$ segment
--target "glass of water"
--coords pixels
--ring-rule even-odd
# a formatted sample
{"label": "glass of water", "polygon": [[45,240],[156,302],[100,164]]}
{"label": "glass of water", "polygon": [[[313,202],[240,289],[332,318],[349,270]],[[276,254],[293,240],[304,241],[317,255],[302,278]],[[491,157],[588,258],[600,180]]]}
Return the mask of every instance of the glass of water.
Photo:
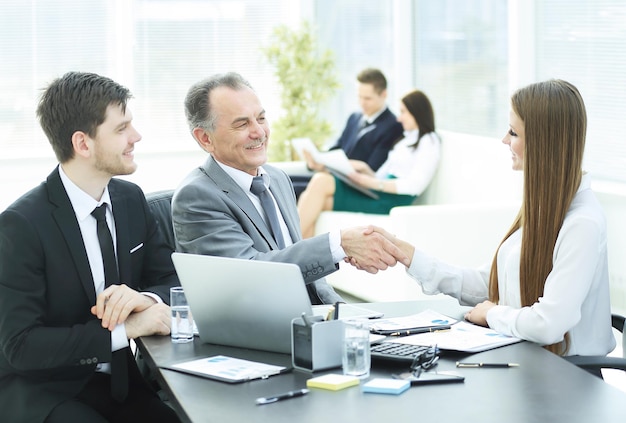
{"label": "glass of water", "polygon": [[194,327],[192,314],[183,289],[182,287],[172,287],[170,290],[170,306],[172,315],[171,330],[171,340],[175,343],[185,343],[193,341],[193,327]]}
{"label": "glass of water", "polygon": [[370,356],[369,323],[363,320],[344,320],[344,336],[342,362],[344,375],[355,376],[364,379],[369,377],[371,360]]}

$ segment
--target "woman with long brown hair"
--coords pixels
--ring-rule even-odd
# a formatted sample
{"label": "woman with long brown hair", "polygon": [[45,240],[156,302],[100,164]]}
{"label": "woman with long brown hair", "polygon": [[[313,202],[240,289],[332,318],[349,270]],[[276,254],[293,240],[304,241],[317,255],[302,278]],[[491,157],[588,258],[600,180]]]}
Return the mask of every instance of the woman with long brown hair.
{"label": "woman with long brown hair", "polygon": [[525,86],[513,94],[511,103],[510,128],[502,142],[511,148],[513,168],[524,172],[523,201],[518,215],[498,248],[491,264],[479,269],[460,268],[443,263],[417,250],[410,244],[396,239],[396,243],[413,259],[408,271],[421,285],[424,292],[430,294],[444,293],[457,298],[461,304],[475,306],[464,317],[471,322],[490,327],[501,333],[535,342],[560,355],[603,355],[614,349],[615,341],[611,330],[606,221],[602,209],[590,187],[590,176],[582,170],[587,121],[584,102],[576,86],[561,80],[550,80]]}

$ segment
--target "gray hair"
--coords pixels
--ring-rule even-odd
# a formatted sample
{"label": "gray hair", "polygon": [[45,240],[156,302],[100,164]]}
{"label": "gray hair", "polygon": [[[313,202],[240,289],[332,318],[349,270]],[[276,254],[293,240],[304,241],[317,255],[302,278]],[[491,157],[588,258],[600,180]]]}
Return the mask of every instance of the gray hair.
{"label": "gray hair", "polygon": [[221,87],[227,87],[236,90],[247,88],[253,89],[249,82],[243,78],[240,74],[233,72],[217,74],[198,82],[190,87],[185,99],[185,112],[190,131],[193,132],[194,129],[199,127],[209,132],[215,131],[217,117],[211,109],[210,104],[210,93],[215,89]]}

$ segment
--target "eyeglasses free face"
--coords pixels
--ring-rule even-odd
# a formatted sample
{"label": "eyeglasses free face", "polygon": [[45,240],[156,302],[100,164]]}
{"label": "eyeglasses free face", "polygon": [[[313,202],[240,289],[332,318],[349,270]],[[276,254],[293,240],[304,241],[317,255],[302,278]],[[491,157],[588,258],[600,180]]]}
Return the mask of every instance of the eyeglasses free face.
{"label": "eyeglasses free face", "polygon": [[411,372],[415,377],[419,377],[422,371],[427,371],[433,368],[437,365],[439,358],[440,351],[436,345],[430,347],[423,352],[416,355],[410,367]]}

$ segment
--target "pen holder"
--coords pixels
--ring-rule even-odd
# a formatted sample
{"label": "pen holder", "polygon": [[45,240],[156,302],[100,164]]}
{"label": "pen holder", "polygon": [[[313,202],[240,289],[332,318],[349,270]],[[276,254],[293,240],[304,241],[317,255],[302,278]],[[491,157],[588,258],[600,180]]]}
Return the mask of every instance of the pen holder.
{"label": "pen holder", "polygon": [[342,359],[343,321],[339,320],[322,321],[310,323],[305,322],[302,318],[296,318],[292,320],[292,361],[293,367],[298,369],[312,372],[342,366]]}

